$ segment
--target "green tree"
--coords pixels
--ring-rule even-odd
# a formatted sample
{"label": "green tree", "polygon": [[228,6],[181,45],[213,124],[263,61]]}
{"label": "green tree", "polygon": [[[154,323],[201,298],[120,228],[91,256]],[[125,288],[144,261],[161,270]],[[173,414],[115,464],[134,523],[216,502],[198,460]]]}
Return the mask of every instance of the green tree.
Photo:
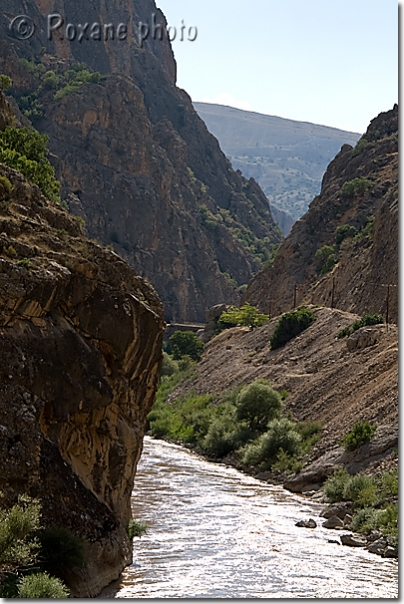
{"label": "green tree", "polygon": [[178,360],[186,356],[188,356],[195,361],[199,361],[204,348],[203,342],[192,332],[175,331],[169,339],[172,347],[172,355],[174,360]]}
{"label": "green tree", "polygon": [[236,400],[236,416],[237,420],[241,421],[245,420],[248,424],[250,430],[255,431],[264,431],[269,421],[278,416],[284,406],[280,394],[267,383],[261,380],[257,380],[241,390]]}
{"label": "green tree", "polygon": [[0,90],[4,92],[8,90],[12,85],[12,79],[8,76],[4,74],[0,74]]}
{"label": "green tree", "polygon": [[316,318],[312,310],[304,307],[303,308],[283,314],[277,324],[273,335],[270,340],[271,345],[271,349],[279,348],[298,335],[312,324]]}
{"label": "green tree", "polygon": [[324,245],[316,251],[315,258],[317,266],[317,270],[320,274],[324,274],[330,271],[337,261],[337,257],[334,246]]}
{"label": "green tree", "polygon": [[229,310],[222,313],[218,322],[223,329],[229,326],[244,326],[248,327],[252,330],[256,327],[260,327],[269,321],[270,316],[265,314],[259,313],[257,308],[251,305],[247,302],[239,308],[231,306]]}

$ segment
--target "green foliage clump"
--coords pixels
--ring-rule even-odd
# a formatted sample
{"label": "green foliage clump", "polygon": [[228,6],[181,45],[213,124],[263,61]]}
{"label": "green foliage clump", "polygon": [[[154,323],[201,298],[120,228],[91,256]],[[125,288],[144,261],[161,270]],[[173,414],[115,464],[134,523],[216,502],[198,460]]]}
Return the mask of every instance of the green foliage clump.
{"label": "green foliage clump", "polygon": [[30,258],[25,257],[19,260],[18,260],[16,264],[25,268],[28,269],[32,267],[32,262]]}
{"label": "green foliage clump", "polygon": [[365,326],[369,326],[378,324],[382,324],[384,321],[384,317],[380,314],[376,313],[376,314],[367,313],[362,318],[355,321],[350,325],[344,328],[338,332],[337,336],[339,339],[346,336],[351,335],[357,330]]}
{"label": "green foliage clump", "polygon": [[279,416],[283,406],[282,400],[280,394],[269,385],[269,383],[263,380],[257,380],[242,389],[236,399],[236,418],[240,421],[246,421],[250,430],[261,432],[266,429],[268,422]]}
{"label": "green foliage clump", "polygon": [[381,530],[383,534],[388,535],[396,545],[398,541],[398,503],[390,500],[398,496],[398,470],[387,471],[378,476],[369,476],[362,474],[351,476],[342,468],[338,468],[327,480],[324,485],[324,492],[330,502],[353,501],[354,505],[354,512],[350,530],[366,534],[375,529]]}
{"label": "green foliage clump", "polygon": [[239,326],[249,327],[252,331],[255,327],[259,327],[265,324],[269,321],[270,316],[259,312],[257,308],[251,305],[247,302],[239,308],[232,306],[226,311],[222,313],[218,321],[218,326],[220,329],[224,329],[228,327]]}
{"label": "green foliage clump", "polygon": [[272,350],[276,349],[284,345],[310,326],[316,318],[312,310],[303,306],[302,308],[283,314],[277,324],[273,335],[270,340]]}
{"label": "green foliage clump", "polygon": [[364,152],[368,145],[369,144],[367,140],[363,138],[361,138],[351,152],[351,156],[354,157]]}
{"label": "green foliage clump", "polygon": [[39,598],[69,598],[69,591],[61,580],[50,576],[45,572],[32,574],[22,577],[17,584],[18,592],[17,598],[30,598],[34,599]]}
{"label": "green foliage clump", "polygon": [[62,576],[65,572],[74,568],[83,568],[86,564],[86,559],[84,551],[84,544],[82,539],[63,526],[55,526],[46,528],[39,532],[38,537],[40,545],[39,559],[41,564],[42,570],[49,572],[51,575]]}
{"label": "green foliage clump", "polygon": [[249,465],[257,465],[264,469],[270,468],[277,460],[277,456],[281,450],[289,455],[296,455],[300,449],[301,437],[295,429],[296,424],[284,416],[281,418],[272,420],[268,425],[268,430],[255,441],[245,446],[242,459],[244,464]]}
{"label": "green foliage clump", "polygon": [[35,184],[37,184],[45,196],[52,201],[59,201],[59,190],[60,186],[58,182],[55,178],[55,172],[53,167],[47,158],[47,145],[48,137],[41,134],[32,128],[15,128],[8,126],[4,131],[0,132],[0,162],[1,162],[21,172],[26,178]]}
{"label": "green foliage clump", "polygon": [[359,233],[356,227],[352,225],[346,224],[345,225],[341,225],[336,228],[335,235],[335,244],[340,245],[344,239],[348,238],[352,238]]}
{"label": "green foliage clump", "polygon": [[367,237],[371,239],[373,238],[374,225],[375,217],[376,216],[372,215],[368,217],[365,227],[359,232],[354,236],[354,242],[360,241],[366,238]]}
{"label": "green foliage clump", "polygon": [[178,366],[178,362],[175,361],[167,352],[163,352],[163,358],[161,372],[161,376],[170,376],[178,372],[179,367]]}
{"label": "green foliage clump", "polygon": [[4,74],[0,74],[0,90],[4,92],[11,88],[12,84],[13,84],[12,79],[8,76]]}
{"label": "green foliage clump", "polygon": [[128,524],[128,528],[127,529],[128,535],[131,540],[135,537],[140,537],[147,532],[148,528],[148,527],[147,523],[133,519],[131,519]]}
{"label": "green foliage clump", "polygon": [[317,272],[320,274],[324,274],[330,271],[336,263],[338,259],[334,246],[324,245],[316,251],[315,256],[317,267]]}
{"label": "green foliage clump", "polygon": [[175,331],[169,339],[172,350],[172,355],[174,360],[178,360],[186,356],[188,356],[195,361],[199,361],[204,348],[204,343],[192,332]]}
{"label": "green foliage clump", "polygon": [[349,432],[341,439],[340,444],[344,446],[346,450],[350,451],[354,450],[367,442],[369,442],[377,429],[377,425],[371,425],[369,421],[361,422],[363,421],[357,421],[354,425],[351,431]]}
{"label": "green foliage clump", "polygon": [[372,181],[364,177],[360,177],[349,181],[345,182],[342,187],[341,192],[342,196],[348,198],[352,198],[358,195],[362,195],[364,193],[372,187]]}
{"label": "green foliage clump", "polygon": [[9,569],[13,569],[30,564],[34,561],[38,547],[38,543],[35,539],[31,539],[32,535],[40,526],[40,506],[38,501],[32,499],[27,496],[20,496],[17,503],[9,509],[0,510],[0,565]]}
{"label": "green foliage clump", "polygon": [[335,469],[332,475],[328,477],[324,485],[324,492],[328,500],[333,503],[345,500],[343,496],[345,487],[350,477],[348,473],[344,468],[340,467]]}

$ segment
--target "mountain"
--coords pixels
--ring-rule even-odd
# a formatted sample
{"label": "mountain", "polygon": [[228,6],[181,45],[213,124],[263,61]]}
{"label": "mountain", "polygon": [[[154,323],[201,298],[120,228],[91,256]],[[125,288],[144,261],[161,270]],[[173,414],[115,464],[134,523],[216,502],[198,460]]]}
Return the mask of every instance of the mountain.
{"label": "mountain", "polygon": [[398,105],[391,110],[382,113],[373,120],[355,147],[345,145],[330,164],[323,178],[321,193],[312,200],[307,213],[294,224],[291,232],[281,246],[271,267],[258,273],[249,284],[244,298],[272,315],[290,310],[294,304],[307,302],[334,307],[362,315],[366,313],[388,313],[390,321],[397,322],[398,315]]}
{"label": "mountain", "polygon": [[[140,22],[151,24],[153,13],[159,25],[166,27],[165,17],[152,0],[140,0],[135,3],[93,1],[84,5],[77,0],[44,1],[3,0],[0,10],[0,71],[12,77],[14,85],[10,92],[39,131],[49,136],[49,146],[62,188],[61,193],[71,211],[85,219],[89,236],[112,246],[137,272],[152,283],[161,298],[168,322],[204,321],[206,308],[224,300],[234,304],[240,300],[240,290],[260,268],[282,236],[271,215],[265,195],[253,179],[247,180],[235,172],[193,107],[189,96],[176,86],[176,65],[168,38],[139,40]],[[66,24],[92,23],[115,25],[115,39],[99,39],[69,40],[63,27],[48,39],[46,14],[51,11],[61,14]],[[9,29],[10,15],[26,14],[36,26],[35,34],[28,40],[19,40]],[[124,41],[117,40],[118,24],[126,24],[129,32]]]}
{"label": "mountain", "polygon": [[248,178],[252,177],[260,184],[269,201],[272,210],[285,212],[290,218],[275,213],[285,235],[289,233],[291,225],[305,213],[313,197],[319,193],[323,174],[328,164],[344,143],[355,145],[359,138],[360,134],[320,125],[281,118],[214,104],[194,102],[194,107],[207,125],[209,130],[219,141],[221,147],[231,162],[234,168],[240,170]]}

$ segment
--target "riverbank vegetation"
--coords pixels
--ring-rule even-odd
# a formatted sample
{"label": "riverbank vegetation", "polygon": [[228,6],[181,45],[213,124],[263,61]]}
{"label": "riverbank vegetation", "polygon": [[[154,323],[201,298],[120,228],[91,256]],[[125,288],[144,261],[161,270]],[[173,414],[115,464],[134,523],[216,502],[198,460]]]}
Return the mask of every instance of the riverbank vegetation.
{"label": "riverbank vegetation", "polygon": [[351,524],[351,530],[368,535],[372,530],[378,530],[384,535],[391,536],[393,545],[397,546],[398,542],[398,469],[387,471],[371,476],[361,473],[352,476],[343,468],[338,468],[327,480],[324,485],[324,493],[331,504],[343,501],[352,501],[354,505],[354,511]]}
{"label": "riverbank vegetation", "polygon": [[171,394],[178,385],[195,377],[195,363],[188,356],[176,361],[165,352],[160,386],[157,393],[155,404],[148,417],[150,434],[155,437],[171,440],[192,446],[200,453],[216,459],[231,456],[232,462],[238,467],[249,467],[254,470],[293,473],[303,466],[303,458],[318,439],[322,427],[317,422],[298,423],[285,413],[284,400],[288,396],[287,392],[274,390],[267,380],[259,379],[250,384],[241,384],[218,395],[211,393],[198,394],[194,391],[171,399]]}

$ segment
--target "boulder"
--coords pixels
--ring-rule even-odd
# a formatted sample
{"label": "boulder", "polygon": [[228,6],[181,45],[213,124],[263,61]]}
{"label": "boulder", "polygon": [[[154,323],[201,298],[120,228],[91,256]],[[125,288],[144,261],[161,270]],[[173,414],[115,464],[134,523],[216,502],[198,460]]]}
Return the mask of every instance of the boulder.
{"label": "boulder", "polygon": [[338,516],[342,521],[347,514],[351,514],[353,510],[353,502],[340,502],[329,506],[323,510],[319,515],[327,519],[333,516]]}
{"label": "boulder", "polygon": [[383,557],[386,558],[397,558],[398,556],[398,549],[395,547],[389,546],[384,550],[383,555]]}
{"label": "boulder", "polygon": [[337,516],[333,516],[329,518],[321,525],[325,528],[331,529],[335,529],[344,528],[344,523],[342,519]]}
{"label": "boulder", "polygon": [[384,538],[380,538],[375,541],[369,545],[367,546],[367,550],[371,553],[373,553],[381,555],[384,551],[388,544],[387,545],[387,540]]}
{"label": "boulder", "polygon": [[346,535],[341,535],[341,543],[348,546],[355,547],[362,547],[366,546],[366,540],[358,536],[356,536],[349,534],[344,534]]}
{"label": "boulder", "polygon": [[373,345],[378,342],[377,331],[370,329],[361,329],[356,331],[352,336],[348,338],[346,344],[349,351],[352,352],[355,350],[359,350],[369,346]]}
{"label": "boulder", "polygon": [[317,523],[314,521],[315,520],[311,518],[307,520],[301,520],[296,523],[295,522],[295,526],[307,528],[315,528],[317,527]]}

